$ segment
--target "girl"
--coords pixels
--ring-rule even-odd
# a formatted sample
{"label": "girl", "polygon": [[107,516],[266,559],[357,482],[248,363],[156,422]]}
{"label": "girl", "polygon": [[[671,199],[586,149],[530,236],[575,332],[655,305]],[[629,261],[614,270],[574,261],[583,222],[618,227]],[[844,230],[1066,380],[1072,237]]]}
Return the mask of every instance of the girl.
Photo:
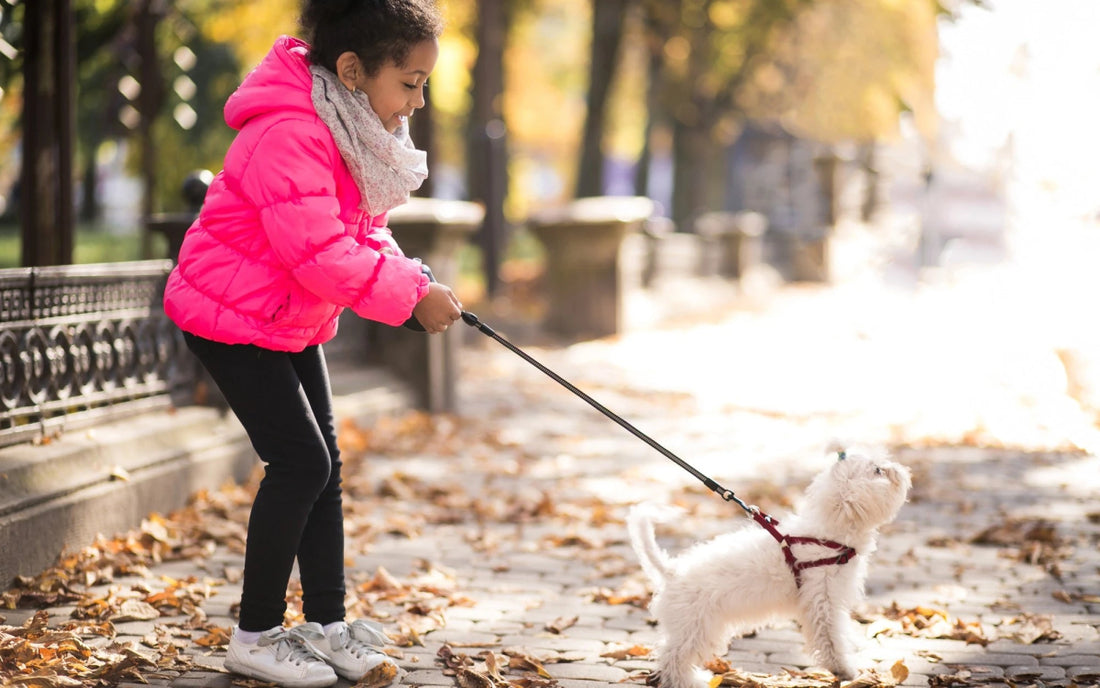
{"label": "girl", "polygon": [[[424,104],[424,86],[437,61],[441,19],[431,0],[306,0],[300,20],[309,42],[283,36],[225,104],[226,122],[239,132],[209,190],[202,211],[187,234],[165,292],[165,308],[238,417],[265,467],[250,515],[239,622],[230,641],[225,666],[236,673],[286,686],[328,686],[340,675],[354,682],[390,657],[377,650],[387,638],[378,625],[361,620],[346,624],[340,463],[327,370],[321,346],[335,335],[339,313],[347,307],[362,317],[397,326],[412,318],[430,333],[441,333],[461,316],[461,304],[449,287],[430,281],[419,263],[404,256],[386,226],[386,211],[406,201],[427,175],[426,155],[412,146],[406,119]],[[287,585],[297,557],[307,624],[283,629]]]}

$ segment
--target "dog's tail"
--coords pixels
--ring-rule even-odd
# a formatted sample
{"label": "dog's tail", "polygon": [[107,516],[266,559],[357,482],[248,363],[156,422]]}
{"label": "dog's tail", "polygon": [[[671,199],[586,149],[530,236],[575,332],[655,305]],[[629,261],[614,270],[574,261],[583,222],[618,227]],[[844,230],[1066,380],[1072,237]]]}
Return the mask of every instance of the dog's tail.
{"label": "dog's tail", "polygon": [[667,553],[657,544],[653,524],[659,522],[666,522],[682,512],[678,509],[666,506],[660,506],[650,503],[635,505],[630,511],[627,518],[628,530],[633,547],[645,572],[655,584],[661,585],[670,574],[671,568],[671,560]]}

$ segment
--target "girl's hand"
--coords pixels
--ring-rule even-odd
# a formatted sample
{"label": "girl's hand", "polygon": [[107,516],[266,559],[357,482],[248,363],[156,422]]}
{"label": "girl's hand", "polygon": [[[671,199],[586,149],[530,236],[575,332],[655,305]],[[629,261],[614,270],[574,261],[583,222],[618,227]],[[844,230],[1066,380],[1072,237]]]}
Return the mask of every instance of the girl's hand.
{"label": "girl's hand", "polygon": [[451,289],[445,285],[433,281],[429,286],[428,292],[417,304],[413,310],[413,314],[428,333],[434,334],[442,333],[461,317],[462,305]]}

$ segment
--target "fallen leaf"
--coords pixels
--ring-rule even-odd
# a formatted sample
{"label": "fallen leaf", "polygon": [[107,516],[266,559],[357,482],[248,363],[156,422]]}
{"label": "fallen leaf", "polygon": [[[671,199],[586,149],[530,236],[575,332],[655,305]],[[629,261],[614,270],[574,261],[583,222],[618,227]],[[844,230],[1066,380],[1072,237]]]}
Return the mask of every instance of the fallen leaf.
{"label": "fallen leaf", "polygon": [[115,623],[130,621],[146,621],[156,619],[160,617],[160,612],[153,606],[143,601],[134,599],[129,599],[122,602],[117,612],[111,616],[111,621]]}
{"label": "fallen leaf", "polygon": [[495,685],[489,677],[479,672],[463,667],[456,669],[455,678],[456,685],[460,688],[495,688]]}
{"label": "fallen leaf", "polygon": [[1053,622],[1051,616],[1027,614],[1011,618],[998,625],[998,636],[1003,639],[1010,639],[1023,644],[1033,644],[1041,642],[1052,642],[1058,640],[1063,636],[1053,628]]}
{"label": "fallen leaf", "polygon": [[232,633],[231,627],[212,626],[207,629],[206,635],[199,638],[195,639],[195,643],[201,646],[208,647],[227,647]]}
{"label": "fallen leaf", "polygon": [[652,652],[651,648],[639,645],[632,646],[607,652],[600,655],[602,657],[618,660],[628,659],[628,658],[649,656]]}
{"label": "fallen leaf", "polygon": [[554,634],[559,634],[576,624],[579,619],[578,615],[570,618],[560,617],[546,624],[545,629]]}
{"label": "fallen leaf", "polygon": [[369,671],[355,684],[356,688],[380,688],[394,682],[398,675],[399,671],[397,667],[391,662],[383,662]]}
{"label": "fallen leaf", "polygon": [[524,671],[530,671],[535,673],[540,677],[549,679],[552,676],[546,670],[541,662],[524,653],[516,651],[512,651],[508,654],[510,658],[508,664],[508,668]]}

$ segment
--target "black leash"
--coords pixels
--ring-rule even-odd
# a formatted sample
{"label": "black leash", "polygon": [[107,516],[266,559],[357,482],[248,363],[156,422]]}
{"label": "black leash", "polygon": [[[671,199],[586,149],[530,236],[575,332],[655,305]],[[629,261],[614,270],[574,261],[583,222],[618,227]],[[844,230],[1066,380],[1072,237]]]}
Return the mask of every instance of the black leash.
{"label": "black leash", "polygon": [[618,415],[611,411],[587,394],[496,333],[490,326],[481,322],[475,314],[463,310],[462,315],[463,321],[504,346],[570,391],[641,440],[684,469],[725,500],[734,502],[751,516],[760,511],[748,505],[733,493],[702,473]]}

